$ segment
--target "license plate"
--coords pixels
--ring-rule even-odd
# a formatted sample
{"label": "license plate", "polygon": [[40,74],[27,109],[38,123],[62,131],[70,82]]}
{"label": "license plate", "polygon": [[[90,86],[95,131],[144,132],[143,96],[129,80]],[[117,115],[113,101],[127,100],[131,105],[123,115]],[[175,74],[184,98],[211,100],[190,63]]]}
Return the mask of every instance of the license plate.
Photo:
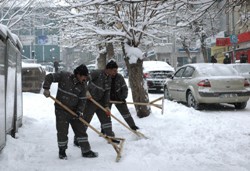
{"label": "license plate", "polygon": [[219,96],[222,98],[230,98],[237,97],[237,94],[223,94]]}

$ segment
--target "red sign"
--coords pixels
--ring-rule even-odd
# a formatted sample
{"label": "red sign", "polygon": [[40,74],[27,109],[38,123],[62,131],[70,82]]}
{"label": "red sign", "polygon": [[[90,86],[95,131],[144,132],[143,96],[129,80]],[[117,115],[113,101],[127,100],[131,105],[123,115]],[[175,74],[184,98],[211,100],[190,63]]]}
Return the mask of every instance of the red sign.
{"label": "red sign", "polygon": [[228,37],[224,37],[226,38],[216,38],[216,46],[226,46],[230,45],[230,38]]}
{"label": "red sign", "polygon": [[238,43],[241,43],[250,41],[250,32],[244,32],[246,33],[242,33],[238,35]]}
{"label": "red sign", "polygon": [[[226,38],[216,38],[216,46],[232,46],[231,41],[230,43],[230,38],[228,37],[224,37]],[[250,32],[244,32],[246,33],[242,33],[238,35],[238,43],[241,43],[250,41]]]}

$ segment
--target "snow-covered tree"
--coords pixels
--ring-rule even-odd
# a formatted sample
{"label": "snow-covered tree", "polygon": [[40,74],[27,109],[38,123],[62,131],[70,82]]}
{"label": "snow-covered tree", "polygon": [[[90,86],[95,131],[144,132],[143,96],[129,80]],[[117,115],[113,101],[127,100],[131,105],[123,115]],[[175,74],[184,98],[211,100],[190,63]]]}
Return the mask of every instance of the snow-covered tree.
{"label": "snow-covered tree", "polygon": [[[149,102],[147,91],[144,84],[142,67],[143,59],[143,48],[150,43],[154,43],[154,40],[165,38],[161,35],[171,35],[173,24],[169,22],[173,16],[174,13],[181,15],[180,10],[182,13],[185,6],[188,11],[187,5],[191,5],[189,1],[156,1],[146,0],[142,1],[134,0],[121,1],[109,0],[99,0],[83,1],[77,2],[68,0],[63,4],[66,10],[57,12],[58,17],[62,20],[61,26],[67,36],[63,37],[70,39],[74,39],[75,44],[81,44],[88,47],[93,46],[100,48],[99,52],[105,56],[108,52],[106,47],[107,43],[112,43],[116,48],[122,48],[125,62],[128,69],[130,86],[132,90],[133,100],[135,101],[148,103]],[[135,105],[138,117],[144,117],[149,115],[150,111],[149,107]],[[196,2],[199,4],[204,4],[204,9],[208,8],[213,1],[212,0],[205,3],[205,4],[200,1]],[[197,10],[196,15],[201,15],[202,10]],[[193,20],[190,19],[187,24],[191,23]],[[192,12],[189,16],[191,17]]]}
{"label": "snow-covered tree", "polygon": [[24,1],[18,0],[4,0],[0,1],[0,7],[1,11],[0,18],[0,23],[1,23],[8,26],[10,29],[14,26],[18,24],[24,17],[32,13],[32,3],[33,5],[36,0],[28,0]]}
{"label": "snow-covered tree", "polygon": [[[123,52],[124,58],[129,74],[129,80],[131,87],[134,101],[148,102],[148,96],[147,91],[144,87],[144,83],[142,75],[143,52],[147,44],[154,44],[155,40],[165,38],[169,35],[173,35],[173,29],[178,37],[177,39],[182,41],[182,45],[186,48],[188,53],[191,42],[195,42],[198,37],[201,41],[202,49],[205,49],[204,41],[207,36],[212,33],[215,29],[212,24],[215,20],[215,16],[212,15],[213,10],[222,10],[216,6],[221,1],[207,0],[196,0],[192,1],[174,0],[107,0],[91,0],[81,1],[65,0],[63,5],[64,9],[55,13],[61,21],[61,27],[64,32],[64,38],[73,40],[74,44],[83,46],[85,48],[90,47],[97,51],[105,57],[109,51],[106,47],[112,44],[114,48],[110,48],[115,51],[121,48]],[[141,117],[149,116],[150,108],[143,106],[136,106],[137,115]],[[172,22],[173,18],[178,19],[178,24]],[[205,62],[207,58],[203,52]],[[212,26],[208,29],[208,25]]]}
{"label": "snow-covered tree", "polygon": [[[181,3],[181,4],[176,11],[176,18],[177,24],[176,22],[177,42],[179,42],[182,46],[184,50],[185,50],[190,61],[192,60],[190,54],[190,48],[195,47],[201,49],[203,56],[204,61],[206,62],[208,61],[207,57],[205,39],[209,36],[213,34],[215,34],[216,27],[217,25],[215,17],[217,13],[218,9],[217,6],[218,2],[217,1],[213,1],[207,0],[209,1],[188,1],[185,3]],[[200,44],[200,48],[196,44],[197,40],[199,40]]]}
{"label": "snow-covered tree", "polygon": [[208,62],[207,52],[207,46],[205,40],[207,37],[212,36],[219,32],[218,24],[219,20],[218,19],[220,15],[227,14],[231,14],[237,8],[241,15],[239,21],[234,21],[237,23],[234,27],[239,24],[240,29],[244,30],[248,30],[250,11],[250,1],[244,0],[234,1],[236,0],[209,1],[211,0],[204,1],[195,1],[186,1],[186,3],[182,3],[175,1],[176,3],[183,4],[178,6],[178,10],[176,10],[176,16],[179,21],[177,25],[177,39],[183,46],[189,58],[190,54],[188,50],[191,42],[196,42],[198,39],[200,43],[200,48],[203,56],[204,62]]}
{"label": "snow-covered tree", "polygon": [[[148,42],[158,38],[155,33],[168,34],[168,25],[158,21],[164,18],[168,12],[168,7],[164,6],[164,2],[160,1],[142,1],[138,2],[134,1],[114,1],[110,2],[104,1],[89,1],[89,3],[85,2],[81,3],[67,3],[71,5],[71,10],[67,12],[67,15],[63,14],[63,19],[67,20],[67,32],[69,36],[78,39],[74,42],[83,42],[91,44],[89,40],[95,44],[99,44],[112,43],[114,46],[122,48],[124,57],[129,75],[129,80],[132,91],[134,101],[148,103],[149,101],[147,91],[144,84],[142,67],[143,57],[141,48]],[[144,117],[150,115],[150,108],[143,106],[136,106],[135,105],[138,117]],[[74,27],[71,27],[73,23]]]}

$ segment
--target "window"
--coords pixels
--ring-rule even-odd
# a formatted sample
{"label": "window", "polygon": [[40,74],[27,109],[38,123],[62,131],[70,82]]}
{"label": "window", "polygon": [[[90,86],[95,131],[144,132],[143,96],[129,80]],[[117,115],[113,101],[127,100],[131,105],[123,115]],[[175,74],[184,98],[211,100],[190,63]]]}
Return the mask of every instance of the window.
{"label": "window", "polygon": [[180,69],[175,73],[174,77],[181,77],[185,69],[186,68],[182,68]]}
{"label": "window", "polygon": [[192,77],[193,71],[194,73],[194,68],[192,67],[186,67],[185,71],[182,76],[185,77]]}

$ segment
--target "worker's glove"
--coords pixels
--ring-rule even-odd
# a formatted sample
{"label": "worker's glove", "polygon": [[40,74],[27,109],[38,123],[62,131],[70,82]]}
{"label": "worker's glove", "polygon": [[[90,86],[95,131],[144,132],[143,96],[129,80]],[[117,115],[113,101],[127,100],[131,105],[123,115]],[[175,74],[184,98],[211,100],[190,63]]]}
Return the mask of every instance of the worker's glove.
{"label": "worker's glove", "polygon": [[86,94],[87,99],[91,99],[92,97],[89,91],[87,91]]}
{"label": "worker's glove", "polygon": [[43,93],[46,98],[50,97],[50,90],[48,89],[44,89],[44,92]]}
{"label": "worker's glove", "polygon": [[109,107],[105,107],[106,111],[106,115],[109,116],[111,115],[111,112]]}
{"label": "worker's glove", "polygon": [[83,117],[83,112],[78,112],[80,111],[76,112],[77,116],[77,118]]}

